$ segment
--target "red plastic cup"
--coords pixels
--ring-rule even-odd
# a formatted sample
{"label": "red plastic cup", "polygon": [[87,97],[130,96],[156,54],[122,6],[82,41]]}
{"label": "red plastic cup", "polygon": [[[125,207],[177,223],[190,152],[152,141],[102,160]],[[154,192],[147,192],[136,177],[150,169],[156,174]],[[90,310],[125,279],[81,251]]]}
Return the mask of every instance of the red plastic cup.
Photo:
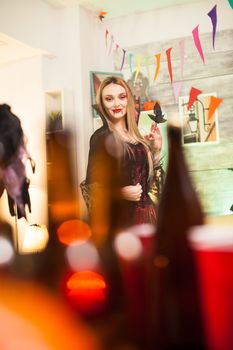
{"label": "red plastic cup", "polygon": [[198,270],[200,291],[202,305],[204,325],[205,325],[207,345],[209,350],[233,350],[233,226],[216,226],[204,225],[202,226],[194,226],[189,233],[189,240],[195,255]]}
{"label": "red plastic cup", "polygon": [[118,258],[122,279],[123,287],[125,295],[125,301],[130,332],[137,341],[143,341],[147,333],[148,319],[148,314],[149,288],[151,281],[150,270],[149,268],[151,263],[153,248],[154,250],[155,228],[149,224],[142,224],[130,227],[125,231],[119,233],[115,240],[115,250]]}

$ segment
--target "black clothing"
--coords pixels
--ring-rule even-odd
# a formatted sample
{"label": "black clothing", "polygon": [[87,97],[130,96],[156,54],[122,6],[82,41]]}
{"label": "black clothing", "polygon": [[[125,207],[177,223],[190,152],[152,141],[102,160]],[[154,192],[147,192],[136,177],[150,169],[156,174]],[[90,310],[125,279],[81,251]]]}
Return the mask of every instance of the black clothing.
{"label": "black clothing", "polygon": [[[115,158],[111,165],[111,169],[107,170],[106,168],[106,160],[104,160],[101,154],[101,150],[109,146],[111,148],[109,151],[113,156],[117,153],[115,147],[117,147],[112,132],[106,127],[104,126],[95,131],[90,140],[90,146],[88,163],[86,180],[86,184],[98,183],[102,188],[108,185],[104,182],[110,182],[111,191],[114,185],[121,187],[133,185],[140,183],[142,187],[142,193],[139,201],[129,201],[122,198],[113,198],[111,212],[114,223],[114,229],[123,229],[130,226],[143,223],[150,223],[155,224],[156,220],[156,216],[155,207],[148,193],[149,191],[149,183],[148,179],[149,171],[149,166],[147,152],[143,144],[137,143],[136,144],[128,143],[128,148],[120,158]],[[107,174],[103,174],[103,172],[110,172]],[[110,175],[113,179],[109,179]],[[100,164],[102,160],[103,164]]]}

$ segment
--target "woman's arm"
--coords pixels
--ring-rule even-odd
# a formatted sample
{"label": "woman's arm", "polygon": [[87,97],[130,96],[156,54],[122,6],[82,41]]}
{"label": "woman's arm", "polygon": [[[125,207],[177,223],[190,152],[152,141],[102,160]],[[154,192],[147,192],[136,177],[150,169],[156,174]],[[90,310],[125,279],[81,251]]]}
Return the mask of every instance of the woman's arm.
{"label": "woman's arm", "polygon": [[152,156],[154,167],[158,165],[160,160],[160,156],[162,145],[162,137],[159,129],[156,122],[151,123],[151,127],[150,131],[148,135],[145,135],[145,140],[147,140],[149,144],[152,151]]}
{"label": "woman's arm", "polygon": [[144,138],[149,142],[151,150],[153,165],[153,170],[154,174],[152,184],[149,193],[153,202],[157,203],[158,199],[161,195],[165,178],[165,172],[163,168],[163,162],[161,158],[162,138],[160,131],[160,130],[155,122],[152,122],[150,133]]}

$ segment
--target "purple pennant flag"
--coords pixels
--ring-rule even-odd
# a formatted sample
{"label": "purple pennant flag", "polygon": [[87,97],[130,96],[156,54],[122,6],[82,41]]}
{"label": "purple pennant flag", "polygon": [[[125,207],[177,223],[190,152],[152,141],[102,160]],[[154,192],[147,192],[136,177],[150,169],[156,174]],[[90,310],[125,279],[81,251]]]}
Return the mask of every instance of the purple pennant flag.
{"label": "purple pennant flag", "polygon": [[217,23],[217,5],[216,5],[210,10],[212,11],[209,11],[207,15],[211,18],[213,28],[212,33],[213,47],[215,50],[215,39]]}
{"label": "purple pennant flag", "polygon": [[122,70],[124,65],[125,58],[126,50],[124,49],[122,49],[123,53],[122,61],[120,70]]}

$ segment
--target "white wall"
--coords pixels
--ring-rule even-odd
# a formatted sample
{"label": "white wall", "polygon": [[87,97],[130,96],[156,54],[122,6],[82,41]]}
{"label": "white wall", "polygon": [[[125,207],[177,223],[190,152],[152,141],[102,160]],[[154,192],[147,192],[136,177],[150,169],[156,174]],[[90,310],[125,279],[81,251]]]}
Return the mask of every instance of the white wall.
{"label": "white wall", "polygon": [[[2,69],[0,69],[0,103],[6,103],[12,106],[12,112],[20,118],[25,134],[28,140],[27,146],[32,158],[36,161],[36,171],[33,175],[30,166],[28,168],[28,175],[31,181],[30,192],[32,212],[27,214],[29,223],[47,224],[47,201],[45,155],[45,135],[44,98],[42,91],[42,81],[41,70],[42,64],[40,56],[7,65]],[[14,226],[14,219],[10,217],[6,197],[1,200],[1,216],[6,218]],[[19,221],[19,232],[23,232],[26,223],[23,219]]]}
{"label": "white wall", "polygon": [[89,143],[89,138],[93,131],[93,123],[91,103],[90,75],[90,71],[102,71],[109,72],[114,71],[112,57],[105,54],[105,49],[103,27],[101,22],[96,19],[96,13],[94,14],[84,9],[80,9],[79,26],[80,24],[80,42],[81,64],[81,82],[80,88],[83,92],[82,101],[80,98],[79,103],[83,105],[83,117],[82,115],[83,136],[85,148],[84,154],[85,160],[84,159],[85,165],[82,169],[82,178],[85,178],[86,165]]}

